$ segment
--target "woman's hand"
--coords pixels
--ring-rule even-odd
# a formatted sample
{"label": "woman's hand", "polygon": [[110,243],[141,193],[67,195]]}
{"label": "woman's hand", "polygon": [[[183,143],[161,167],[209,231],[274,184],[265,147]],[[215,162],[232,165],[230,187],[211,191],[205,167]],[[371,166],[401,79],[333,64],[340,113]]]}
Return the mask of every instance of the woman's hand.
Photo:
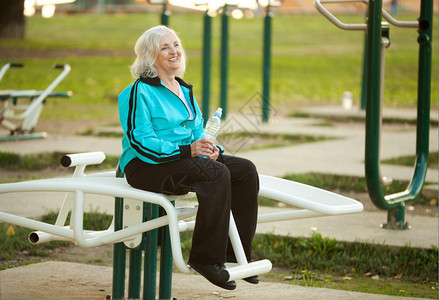
{"label": "woman's hand", "polygon": [[216,160],[218,159],[220,152],[219,148],[215,145],[214,146],[214,150],[212,154],[208,156],[209,159]]}
{"label": "woman's hand", "polygon": [[210,159],[215,160],[218,158],[219,154],[219,149],[213,142],[206,138],[203,138],[192,143],[191,146],[191,156],[194,157],[201,156],[205,156]]}

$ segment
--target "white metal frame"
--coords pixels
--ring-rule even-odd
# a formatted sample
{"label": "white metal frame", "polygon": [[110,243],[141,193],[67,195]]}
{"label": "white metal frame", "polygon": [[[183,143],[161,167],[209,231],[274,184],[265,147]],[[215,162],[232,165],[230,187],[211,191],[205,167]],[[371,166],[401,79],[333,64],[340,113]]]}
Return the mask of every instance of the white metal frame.
{"label": "white metal frame", "polygon": [[[171,202],[175,197],[136,189],[130,186],[124,178],[116,178],[115,172],[96,173],[89,175],[84,174],[85,167],[90,164],[100,164],[105,158],[105,154],[101,152],[90,152],[65,156],[62,161],[63,166],[76,166],[73,177],[36,180],[23,182],[0,184],[0,193],[29,192],[67,192],[55,224],[50,224],[35,220],[10,214],[6,212],[0,212],[0,221],[37,230],[29,235],[29,240],[33,243],[39,243],[54,240],[66,240],[74,242],[83,247],[92,247],[114,243],[132,241],[138,234],[164,226],[169,225],[171,245],[175,265],[183,273],[192,272],[184,261],[181,250],[179,232],[194,229],[195,221],[186,219],[194,217],[197,212],[197,206],[178,208],[174,207]],[[295,182],[270,176],[260,175],[260,195],[295,206],[302,209],[275,213],[258,215],[258,222],[271,222],[313,217],[357,213],[363,211],[363,205],[355,200],[317,188]],[[152,220],[131,225],[118,231],[114,231],[113,222],[108,229],[101,231],[83,230],[84,200],[86,194],[96,194],[135,200],[160,205],[167,214]],[[260,261],[248,263],[245,256],[233,216],[231,214],[229,230],[229,234],[237,260],[237,265],[227,267],[230,280],[247,277],[271,271],[271,262],[265,259]],[[65,226],[68,211],[72,211],[70,226]]]}

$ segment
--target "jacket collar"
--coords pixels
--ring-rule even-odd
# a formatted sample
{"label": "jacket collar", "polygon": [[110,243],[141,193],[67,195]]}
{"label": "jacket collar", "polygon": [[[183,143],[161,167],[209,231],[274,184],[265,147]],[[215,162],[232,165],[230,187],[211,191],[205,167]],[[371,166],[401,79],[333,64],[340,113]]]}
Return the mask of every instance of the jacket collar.
{"label": "jacket collar", "polygon": [[[144,83],[154,86],[161,86],[161,79],[157,76],[152,78],[148,77],[142,77],[142,76],[138,79]],[[192,84],[187,83],[182,79],[178,77],[175,78],[179,84],[186,87],[187,88],[192,89]]]}

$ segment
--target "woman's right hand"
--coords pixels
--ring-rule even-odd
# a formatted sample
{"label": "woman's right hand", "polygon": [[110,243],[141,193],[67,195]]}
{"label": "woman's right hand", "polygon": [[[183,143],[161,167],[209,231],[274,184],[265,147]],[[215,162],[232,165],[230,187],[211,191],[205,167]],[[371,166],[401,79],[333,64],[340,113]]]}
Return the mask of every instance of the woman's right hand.
{"label": "woman's right hand", "polygon": [[202,139],[197,140],[190,145],[191,147],[191,156],[194,157],[200,156],[204,156],[208,157],[214,153],[216,147],[214,143],[208,139],[204,138]]}

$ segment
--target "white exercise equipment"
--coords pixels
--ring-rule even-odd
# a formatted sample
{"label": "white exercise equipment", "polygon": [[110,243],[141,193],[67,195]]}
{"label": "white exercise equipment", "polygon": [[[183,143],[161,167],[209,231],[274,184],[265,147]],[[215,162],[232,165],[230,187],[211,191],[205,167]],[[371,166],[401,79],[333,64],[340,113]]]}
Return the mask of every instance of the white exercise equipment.
{"label": "white exercise equipment", "polygon": [[[180,231],[193,230],[195,223],[193,219],[197,212],[197,206],[185,207],[174,207],[171,202],[177,196],[167,196],[163,194],[144,191],[131,187],[124,178],[117,178],[114,172],[105,172],[86,175],[84,171],[87,165],[101,163],[105,158],[105,154],[101,152],[91,152],[64,156],[61,161],[63,166],[76,167],[73,177],[35,180],[22,182],[0,184],[0,193],[51,192],[67,192],[55,223],[50,224],[40,221],[15,215],[5,212],[0,212],[0,221],[37,230],[29,235],[29,240],[33,243],[40,243],[55,240],[64,240],[71,241],[83,247],[93,247],[121,242],[125,242],[128,248],[132,248],[138,246],[137,235],[169,224],[171,246],[174,262],[179,271],[190,274],[190,269],[183,260],[180,242]],[[284,179],[264,175],[260,175],[260,195],[300,208],[278,213],[262,214],[258,216],[258,222],[275,222],[295,219],[334,215],[358,213],[363,210],[363,205],[358,201],[317,188]],[[120,230],[114,232],[113,221],[107,230],[99,231],[84,230],[83,226],[84,204],[85,196],[89,194],[103,195],[128,199],[142,208],[144,202],[155,204],[164,209],[165,215],[143,223],[141,218],[136,222],[132,222]],[[237,260],[237,264],[227,266],[228,280],[232,280],[262,274],[270,271],[272,266],[270,261],[265,259],[248,264],[233,217],[231,214],[229,230],[229,234]],[[70,224],[66,225],[67,214],[71,211],[71,217]]]}

